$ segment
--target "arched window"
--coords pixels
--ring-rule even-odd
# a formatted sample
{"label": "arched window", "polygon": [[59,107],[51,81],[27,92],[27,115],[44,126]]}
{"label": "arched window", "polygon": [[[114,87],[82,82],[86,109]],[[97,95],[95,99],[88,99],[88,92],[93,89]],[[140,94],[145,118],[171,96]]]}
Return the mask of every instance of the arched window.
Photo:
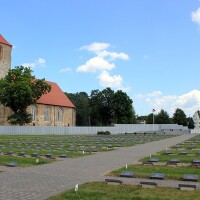
{"label": "arched window", "polygon": [[36,121],[36,106],[35,105],[31,105],[30,111],[32,116],[32,121]]}
{"label": "arched window", "polygon": [[49,107],[45,107],[44,114],[44,121],[50,121],[50,108]]}
{"label": "arched window", "polygon": [[62,122],[63,120],[63,112],[61,108],[57,108],[56,115],[56,119],[58,122]]}

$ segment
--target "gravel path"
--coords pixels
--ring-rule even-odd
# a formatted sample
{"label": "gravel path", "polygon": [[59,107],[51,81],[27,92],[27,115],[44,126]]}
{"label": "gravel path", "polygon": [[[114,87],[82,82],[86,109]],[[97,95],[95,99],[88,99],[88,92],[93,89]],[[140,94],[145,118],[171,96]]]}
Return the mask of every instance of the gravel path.
{"label": "gravel path", "polygon": [[[54,195],[67,189],[73,188],[77,184],[82,184],[86,182],[101,180],[105,180],[105,174],[113,170],[123,167],[126,163],[131,164],[135,164],[140,159],[144,157],[170,147],[171,146],[194,136],[193,134],[186,134],[181,136],[180,136],[138,145],[131,147],[123,147],[113,151],[105,152],[101,152],[88,156],[77,158],[67,158],[60,161],[49,164],[26,168],[9,168],[0,166],[0,171],[5,171],[0,173],[0,200],[42,200],[46,199],[50,196]],[[142,179],[134,179],[125,180],[136,184]],[[165,184],[172,185],[171,181],[159,181],[159,185]],[[176,188],[177,183],[172,182]]]}

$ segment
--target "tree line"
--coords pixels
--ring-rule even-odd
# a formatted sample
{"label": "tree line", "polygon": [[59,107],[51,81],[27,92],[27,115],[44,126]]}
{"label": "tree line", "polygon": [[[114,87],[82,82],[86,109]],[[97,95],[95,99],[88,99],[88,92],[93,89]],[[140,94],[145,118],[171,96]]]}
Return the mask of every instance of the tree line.
{"label": "tree line", "polygon": [[194,123],[192,117],[187,117],[183,110],[179,108],[176,109],[174,113],[172,118],[170,118],[168,113],[164,110],[162,108],[158,114],[150,113],[149,115],[141,116],[136,115],[133,105],[133,100],[124,92],[120,90],[115,92],[111,88],[107,88],[101,91],[99,90],[92,90],[90,96],[86,92],[72,93],[65,93],[69,98],[75,105],[77,109],[76,122],[76,126],[109,126],[113,124],[134,124],[143,121],[147,124],[153,124],[153,120],[155,124],[177,124],[190,127],[188,128],[194,128]]}
{"label": "tree line", "polygon": [[121,90],[115,91],[108,87],[102,91],[98,90],[92,90],[90,96],[86,92],[72,93],[65,93],[69,98],[75,105],[77,109],[76,122],[77,126],[109,126],[115,123],[122,124],[131,124],[136,123],[136,117],[132,99],[124,92]]}

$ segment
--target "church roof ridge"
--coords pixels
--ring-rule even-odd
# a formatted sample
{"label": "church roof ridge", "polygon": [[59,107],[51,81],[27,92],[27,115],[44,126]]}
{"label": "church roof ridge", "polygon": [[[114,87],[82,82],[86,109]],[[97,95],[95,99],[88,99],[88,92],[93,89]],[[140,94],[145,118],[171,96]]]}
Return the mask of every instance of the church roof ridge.
{"label": "church roof ridge", "polygon": [[4,37],[0,34],[0,43],[13,47],[12,46],[9,42],[6,41]]}
{"label": "church roof ridge", "polygon": [[51,91],[48,93],[43,95],[38,99],[36,103],[39,104],[51,105],[67,107],[73,108],[77,108],[75,106],[70,100],[64,93],[58,85],[57,83],[49,81],[45,81],[50,85],[51,85]]}

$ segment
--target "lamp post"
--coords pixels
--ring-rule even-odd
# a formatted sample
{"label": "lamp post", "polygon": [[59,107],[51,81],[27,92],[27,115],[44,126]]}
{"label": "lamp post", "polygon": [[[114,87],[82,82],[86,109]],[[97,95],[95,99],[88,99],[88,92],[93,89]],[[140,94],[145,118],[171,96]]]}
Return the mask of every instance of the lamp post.
{"label": "lamp post", "polygon": [[152,109],[153,121],[153,132],[154,130],[154,112],[157,110],[153,109]]}

